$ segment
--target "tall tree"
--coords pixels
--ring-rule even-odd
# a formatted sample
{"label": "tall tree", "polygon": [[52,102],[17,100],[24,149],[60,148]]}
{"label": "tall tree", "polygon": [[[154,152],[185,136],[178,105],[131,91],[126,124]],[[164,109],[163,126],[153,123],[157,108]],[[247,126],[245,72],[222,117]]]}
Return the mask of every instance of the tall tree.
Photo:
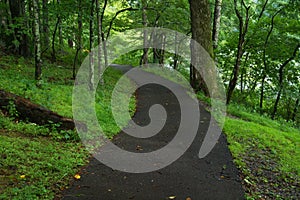
{"label": "tall tree", "polygon": [[27,33],[26,33],[29,28],[28,26],[28,22],[25,10],[25,1],[19,0],[9,0],[8,2],[11,16],[10,16],[12,20],[10,25],[13,27],[13,39],[14,40],[10,41],[15,47],[15,52],[20,55],[23,56],[28,57],[30,54],[29,43],[29,39]]}
{"label": "tall tree", "polygon": [[295,58],[298,50],[299,50],[300,46],[298,43],[294,50],[292,56],[285,61],[285,62],[280,65],[278,73],[279,73],[279,90],[277,94],[276,100],[274,105],[273,110],[271,117],[273,119],[274,119],[277,111],[277,107],[282,94],[284,79],[284,70],[285,68],[289,63],[291,61]]}
{"label": "tall tree", "polygon": [[[268,70],[269,72],[268,68],[266,56],[266,51],[269,39],[273,30],[274,26],[274,20],[276,16],[281,10],[280,8],[272,17],[271,22],[271,26],[268,32],[264,43],[263,50],[263,60],[264,68],[262,74],[261,86],[260,97],[260,102],[259,106],[262,113],[263,106],[264,92],[265,80],[267,76]],[[264,5],[263,9],[266,7]],[[263,14],[260,14],[260,18],[261,16]],[[263,4],[265,5],[267,4]]]}
{"label": "tall tree", "polygon": [[[143,45],[144,43],[143,53],[141,61],[140,65],[141,64],[146,64],[147,66],[148,62],[148,47],[147,49],[148,41],[148,32],[145,28],[144,32],[143,33]],[[142,19],[143,27],[146,28],[148,26],[147,13],[147,8],[148,4],[147,0],[142,0]]]}
{"label": "tall tree", "polygon": [[82,16],[82,0],[78,0],[78,4],[77,9],[78,9],[77,14],[77,26],[78,26],[76,34],[76,42],[75,40],[76,47],[76,51],[74,60],[73,65],[73,79],[75,79],[76,75],[76,66],[78,58],[78,55],[80,51],[82,48],[82,34],[83,30],[82,25],[83,27]]}
{"label": "tall tree", "polygon": [[97,65],[99,73],[100,80],[100,84],[102,85],[104,84],[104,80],[102,76],[102,74],[103,70],[101,61],[102,57],[102,37],[101,39],[102,31],[102,26],[101,13],[99,0],[96,0],[96,6],[97,24],[97,44],[98,42],[97,51]]}
{"label": "tall tree", "polygon": [[[199,43],[210,55],[212,58],[213,56],[211,31],[210,16],[210,9],[208,0],[189,0],[190,5],[192,37],[192,39]],[[196,90],[202,90],[208,97],[209,93],[208,87],[207,87],[203,78],[193,65],[191,65],[190,68],[190,80],[192,87]],[[192,62],[190,63],[199,64],[200,62],[200,58],[194,53],[196,53],[193,49],[193,47],[191,47],[191,56]]]}
{"label": "tall tree", "polygon": [[33,4],[34,22],[34,44],[35,54],[34,52],[35,60],[35,79],[39,82],[36,84],[40,84],[39,81],[40,80],[41,80],[42,73],[42,69],[41,50],[40,30],[39,11],[39,0],[33,0]]}
{"label": "tall tree", "polygon": [[218,45],[218,41],[220,25],[221,13],[222,0],[215,0],[214,15],[213,25],[212,36],[213,44],[213,48],[216,49]]}
{"label": "tall tree", "polygon": [[244,21],[243,16],[237,7],[237,0],[234,0],[234,7],[237,18],[238,16],[239,24],[239,39],[237,51],[236,59],[232,74],[232,77],[234,78],[230,79],[230,80],[227,92],[227,99],[226,103],[229,104],[234,90],[236,86],[239,74],[240,67],[241,65],[242,57],[244,53],[245,36],[246,36],[248,30],[249,20],[250,19],[249,12],[250,6],[246,6],[244,0],[241,0],[242,7],[241,10],[245,9],[246,14],[245,19]]}
{"label": "tall tree", "polygon": [[42,19],[43,23],[42,22],[43,38],[43,48],[48,48],[49,46],[50,41],[49,38],[49,24],[48,7],[48,0],[43,0],[42,7],[42,11],[43,15]]}
{"label": "tall tree", "polygon": [[54,62],[56,61],[56,57],[55,42],[56,34],[58,29],[59,29],[61,22],[60,6],[60,0],[57,0],[56,13],[57,13],[56,15],[57,19],[56,22],[52,36],[52,54],[51,52],[52,58],[51,57],[53,63]]}
{"label": "tall tree", "polygon": [[93,49],[94,35],[94,25],[93,27],[94,19],[94,8],[95,0],[91,0],[90,10],[89,27],[89,46],[90,50],[89,57],[89,88],[90,90],[94,90],[95,85],[94,84],[94,57],[92,49]]}

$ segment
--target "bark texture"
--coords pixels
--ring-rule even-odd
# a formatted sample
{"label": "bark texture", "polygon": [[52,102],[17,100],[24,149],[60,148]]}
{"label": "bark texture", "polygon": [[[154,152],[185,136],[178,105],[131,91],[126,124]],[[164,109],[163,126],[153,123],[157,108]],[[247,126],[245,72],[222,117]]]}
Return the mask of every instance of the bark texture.
{"label": "bark texture", "polygon": [[[12,101],[14,105],[18,114],[18,118],[23,120],[27,120],[33,123],[35,123],[39,125],[56,124],[60,124],[59,128],[57,129],[64,130],[71,130],[75,128],[75,125],[73,120],[62,116],[39,105],[33,103],[29,100],[3,90],[0,90],[0,109],[7,113],[8,109],[8,106],[10,106]],[[82,123],[82,127],[86,129],[85,125],[83,124]]]}
{"label": "bark texture", "polygon": [[222,0],[215,0],[214,16],[213,27],[212,36],[213,44],[213,48],[216,49],[218,45],[218,41],[220,25],[221,14],[221,10]]}
{"label": "bark texture", "polygon": [[[199,43],[209,54],[213,58],[213,52],[211,38],[211,34],[210,13],[209,2],[206,0],[197,1],[199,0],[189,0],[190,6],[191,17],[192,39]],[[197,91],[202,90],[205,95],[209,96],[209,91],[207,86],[203,78],[194,66],[190,65],[190,82],[192,87]],[[190,63],[195,63],[196,66],[198,62],[201,63],[197,55],[197,53],[193,48],[193,44],[191,44],[191,56],[192,62]]]}

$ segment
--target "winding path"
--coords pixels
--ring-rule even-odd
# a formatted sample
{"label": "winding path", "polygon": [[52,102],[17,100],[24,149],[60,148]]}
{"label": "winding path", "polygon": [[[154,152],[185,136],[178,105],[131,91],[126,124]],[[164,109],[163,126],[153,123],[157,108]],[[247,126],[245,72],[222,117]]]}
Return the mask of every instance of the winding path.
{"label": "winding path", "polygon": [[[210,115],[200,104],[200,120],[198,132],[196,137],[192,144],[183,156],[170,165],[157,171],[139,174],[127,173],[112,169],[92,158],[89,164],[82,171],[82,176],[80,180],[74,182],[72,186],[63,192],[63,200],[78,199],[89,200],[125,200],[129,199],[144,200],[155,200],[174,199],[183,200],[190,199],[194,200],[207,199],[227,199],[244,199],[244,192],[242,188],[239,176],[228,148],[225,136],[222,134],[217,144],[207,157],[200,159],[198,157],[199,150],[209,125]],[[168,117],[165,125],[159,134],[147,139],[137,139],[122,132],[113,139],[113,142],[121,148],[130,151],[140,153],[149,152],[162,147],[169,143],[175,135],[179,125],[180,119],[180,111],[178,103],[173,93],[167,89],[156,84],[149,84],[138,89],[137,102],[137,111],[133,119],[138,124],[143,125],[147,125],[150,121],[148,114],[150,105],[157,104],[163,105],[168,113],[172,113]],[[130,66],[119,66],[115,65],[114,68],[119,69],[124,72],[129,70]]]}

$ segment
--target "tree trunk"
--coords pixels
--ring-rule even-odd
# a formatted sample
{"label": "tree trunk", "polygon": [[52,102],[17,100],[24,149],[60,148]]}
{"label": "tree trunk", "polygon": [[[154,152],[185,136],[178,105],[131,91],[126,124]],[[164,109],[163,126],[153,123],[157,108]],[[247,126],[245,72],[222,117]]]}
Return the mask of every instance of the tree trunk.
{"label": "tree trunk", "polygon": [[82,48],[82,4],[81,6],[82,2],[81,0],[78,0],[78,28],[76,36],[76,52],[73,65],[73,78],[75,81],[76,73],[76,66],[78,58],[79,53]]}
{"label": "tree trunk", "polygon": [[[105,66],[106,68],[108,65],[108,59],[107,48],[105,35],[103,31],[103,28],[102,31],[101,35],[102,39],[103,50]],[[105,0],[104,3],[101,14],[100,20],[102,25],[103,25],[103,20],[105,12],[108,2],[108,0]]]}
{"label": "tree trunk", "polygon": [[289,58],[280,66],[279,71],[279,89],[276,99],[273,109],[273,111],[271,117],[273,119],[274,119],[277,111],[277,109],[281,95],[283,88],[284,73],[284,69],[286,65],[287,66],[289,62],[293,60],[296,56],[298,50],[300,46],[300,44],[298,44],[294,50],[293,55]]}
{"label": "tree trunk", "polygon": [[100,12],[100,5],[99,0],[96,0],[96,6],[97,24],[97,40],[98,44],[97,49],[97,62],[99,74],[98,74],[100,78],[99,83],[102,85],[104,85],[104,78],[102,77],[103,73],[103,69],[101,61],[102,57],[102,24]]}
{"label": "tree trunk", "polygon": [[[209,54],[212,58],[213,56],[211,31],[210,16],[210,11],[209,2],[206,0],[197,1],[199,0],[189,0],[191,16],[192,39],[199,43]],[[209,96],[209,90],[199,72],[195,68],[195,67],[191,64],[190,69],[190,82],[192,87],[197,91],[202,90],[205,95]],[[196,53],[193,49],[193,44],[191,44],[191,63],[194,63],[197,66],[200,62],[199,58],[194,54]]]}
{"label": "tree trunk", "polygon": [[222,0],[215,0],[214,16],[213,25],[212,37],[213,43],[213,48],[216,49],[218,45],[218,39],[220,26],[221,12]]}
{"label": "tree trunk", "polygon": [[292,121],[295,121],[296,119],[297,112],[299,107],[300,99],[300,98],[298,98],[295,103],[295,107],[294,108],[292,117]]}
{"label": "tree trunk", "polygon": [[[16,41],[9,41],[10,44],[14,44],[14,50],[16,54],[26,57],[30,56],[29,39],[27,35],[24,31],[24,29],[28,28],[28,23],[25,10],[25,2],[20,0],[9,0],[9,8],[11,16],[12,22],[12,24],[17,25],[19,26],[14,26],[13,35],[12,39]],[[22,21],[19,20],[22,19]],[[19,28],[22,27],[24,28]]]}
{"label": "tree trunk", "polygon": [[[62,50],[63,44],[62,28],[62,20],[60,14],[58,17],[58,25],[59,39],[59,50]],[[60,8],[60,6],[61,0],[57,0],[57,3]]]}
{"label": "tree trunk", "polygon": [[94,90],[94,85],[95,87],[94,80],[94,56],[92,51],[93,47],[93,39],[94,35],[93,30],[94,12],[94,6],[95,0],[91,0],[90,15],[89,25],[90,25],[89,29],[90,33],[89,44],[90,48],[89,59],[89,88],[91,91]]}
{"label": "tree trunk", "polygon": [[[140,65],[141,64],[147,65],[148,63],[148,47],[147,49],[148,43],[148,34],[147,30],[144,30],[143,35],[143,43],[144,47],[143,50],[143,54]],[[147,18],[147,12],[146,14],[147,6],[147,0],[142,0],[142,20],[143,26],[145,29],[148,25]]]}
{"label": "tree trunk", "polygon": [[234,90],[236,86],[239,74],[239,72],[241,64],[242,57],[244,52],[243,47],[244,49],[245,37],[248,30],[249,16],[249,12],[250,6],[247,7],[244,2],[243,0],[242,0],[242,4],[245,9],[246,13],[245,24],[242,16],[240,12],[237,8],[237,0],[234,0],[235,11],[237,16],[239,20],[239,36],[238,49],[237,53],[236,60],[232,74],[233,78],[230,80],[227,93],[227,99],[226,103],[229,104]]}
{"label": "tree trunk", "polygon": [[167,36],[163,34],[162,36],[161,34],[161,48],[159,52],[159,63],[163,68],[164,64],[165,50],[166,41],[166,38]]}
{"label": "tree trunk", "polygon": [[[75,125],[73,120],[59,115],[39,105],[33,103],[29,101],[29,100],[8,92],[1,90],[0,91],[0,109],[4,111],[5,112],[9,112],[8,108],[11,104],[12,101],[15,107],[18,114],[18,118],[23,120],[27,120],[33,123],[35,123],[39,125],[44,125],[59,124],[59,125],[58,129],[63,130],[71,130],[75,128]],[[86,129],[86,125],[82,124],[82,128]]]}
{"label": "tree trunk", "polygon": [[[263,62],[264,66],[262,79],[261,84],[260,102],[259,107],[260,105],[260,111],[262,114],[263,110],[263,104],[264,92],[264,88],[265,80],[267,76],[269,70],[268,69],[266,58],[266,51],[269,38],[273,30],[274,26],[274,20],[276,16],[281,10],[280,8],[272,17],[271,22],[271,27],[269,31],[268,32],[267,36],[265,40],[263,52]],[[268,1],[268,0],[265,3],[260,15],[260,18],[266,5]]]}
{"label": "tree trunk", "polygon": [[266,74],[264,74],[262,78],[261,85],[260,98],[260,102],[259,104],[261,115],[263,111],[263,104],[264,92],[264,88],[265,84]]}
{"label": "tree trunk", "polygon": [[34,53],[35,61],[35,78],[38,82],[37,83],[39,86],[39,80],[41,80],[42,72],[42,68],[41,70],[42,65],[41,56],[41,48],[40,33],[39,14],[39,7],[38,0],[33,0],[34,16],[34,37],[35,55]]}
{"label": "tree trunk", "polygon": [[173,65],[173,69],[177,70],[178,66],[178,45],[180,44],[177,44],[178,38],[178,32],[175,32],[175,42],[174,46],[175,44],[174,49],[174,55],[173,57],[174,61]]}
{"label": "tree trunk", "polygon": [[43,33],[43,48],[48,48],[50,43],[49,36],[49,25],[48,8],[48,0],[43,0],[43,28],[42,27]]}
{"label": "tree trunk", "polygon": [[59,18],[58,16],[55,26],[54,31],[52,37],[52,46],[51,61],[54,63],[56,61],[56,57],[55,42],[56,34],[59,24]]}

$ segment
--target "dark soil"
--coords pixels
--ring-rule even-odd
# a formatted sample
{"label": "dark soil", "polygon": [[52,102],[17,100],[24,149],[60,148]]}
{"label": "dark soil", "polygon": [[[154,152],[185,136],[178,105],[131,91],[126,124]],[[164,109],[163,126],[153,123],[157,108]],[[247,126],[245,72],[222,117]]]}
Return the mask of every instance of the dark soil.
{"label": "dark soil", "polygon": [[268,149],[264,150],[250,149],[247,154],[243,156],[243,160],[246,164],[246,167],[242,176],[244,188],[248,196],[254,197],[257,199],[293,199],[300,199],[300,183],[299,179],[295,178],[298,175],[294,174],[284,174],[278,169],[279,167],[276,161],[278,159],[274,153]]}
{"label": "dark soil", "polygon": [[[144,200],[177,199],[182,200],[191,199],[195,200],[204,199],[244,199],[244,193],[240,179],[239,172],[235,166],[224,135],[222,134],[218,142],[209,155],[202,159],[198,159],[198,153],[208,127],[211,115],[200,105],[200,121],[197,136],[185,154],[172,164],[162,169],[153,172],[136,174],[137,173],[127,173],[112,169],[93,158],[88,165],[81,172],[81,179],[74,181],[71,187],[63,192],[63,200],[76,199],[83,199],[124,200],[129,199]],[[144,139],[135,138],[122,132],[112,140],[113,142],[121,148],[134,152],[149,152],[167,145],[172,139],[177,131],[181,116],[178,102],[173,93],[166,88],[156,84],[148,84],[138,89],[137,94],[137,111],[133,119],[138,124],[143,125],[147,125],[150,121],[148,113],[150,105],[159,104],[164,106],[168,114],[168,118],[164,127],[158,134],[150,138]]]}

